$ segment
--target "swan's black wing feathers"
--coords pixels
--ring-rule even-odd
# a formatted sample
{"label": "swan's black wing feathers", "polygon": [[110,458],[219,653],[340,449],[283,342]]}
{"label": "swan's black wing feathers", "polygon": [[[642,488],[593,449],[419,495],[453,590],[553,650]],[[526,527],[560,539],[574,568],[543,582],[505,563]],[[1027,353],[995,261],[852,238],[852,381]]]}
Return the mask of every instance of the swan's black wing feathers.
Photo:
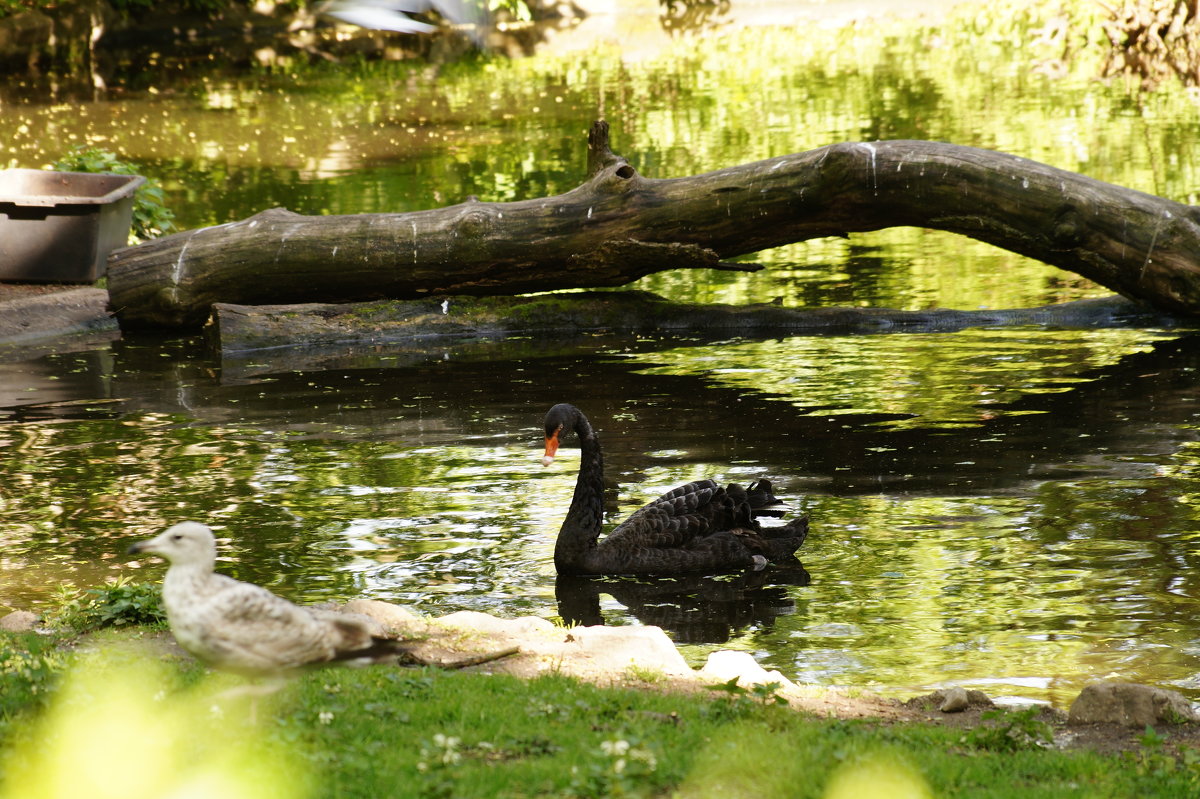
{"label": "swan's black wing feathers", "polygon": [[635,546],[661,548],[679,547],[716,532],[734,527],[741,523],[753,524],[747,505],[744,513],[739,513],[741,505],[713,480],[702,480],[686,484],[664,494],[637,511],[619,525],[605,538],[600,546]]}
{"label": "swan's black wing feathers", "polygon": [[[591,570],[596,572],[642,574],[714,571],[761,566],[761,562],[789,558],[802,543],[807,534],[807,517],[801,517],[781,527],[765,530],[756,522],[748,491],[737,484],[722,488],[711,479],[686,484],[666,493],[637,511],[612,531],[589,555]],[[774,502],[768,482],[765,494]]]}

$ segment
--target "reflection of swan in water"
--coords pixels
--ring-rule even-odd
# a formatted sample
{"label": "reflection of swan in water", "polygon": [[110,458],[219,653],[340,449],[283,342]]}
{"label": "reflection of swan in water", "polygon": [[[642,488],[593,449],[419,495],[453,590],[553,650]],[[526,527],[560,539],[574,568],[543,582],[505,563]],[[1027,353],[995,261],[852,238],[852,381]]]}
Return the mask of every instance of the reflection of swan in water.
{"label": "reflection of swan in water", "polygon": [[603,518],[603,461],[599,441],[587,418],[578,408],[566,403],[552,406],[545,419],[545,466],[552,462],[564,430],[573,430],[580,440],[581,464],[572,502],[555,543],[555,565],[559,574],[650,574],[717,573],[764,567],[768,561],[788,561],[807,536],[807,517],[802,516],[776,528],[762,528],[754,517],[765,513],[767,507],[778,503],[767,480],[759,480],[747,489],[734,485],[723,488],[711,480],[696,481],[672,490],[635,512],[599,541]]}
{"label": "reflection of swan in water", "polygon": [[430,33],[438,31],[438,27],[412,18],[409,14],[434,11],[453,24],[480,26],[486,21],[481,5],[471,0],[330,0],[318,6],[319,13],[367,29],[411,33]]}
{"label": "reflection of swan in water", "polygon": [[770,625],[776,617],[795,613],[795,604],[786,585],[804,586],[809,583],[809,574],[796,560],[789,565],[722,578],[695,575],[665,578],[605,578],[559,575],[555,587],[559,615],[565,624],[604,625],[600,607],[600,593],[609,594],[643,624],[658,626],[668,631],[676,642],[688,644],[724,643],[740,630],[751,625]]}

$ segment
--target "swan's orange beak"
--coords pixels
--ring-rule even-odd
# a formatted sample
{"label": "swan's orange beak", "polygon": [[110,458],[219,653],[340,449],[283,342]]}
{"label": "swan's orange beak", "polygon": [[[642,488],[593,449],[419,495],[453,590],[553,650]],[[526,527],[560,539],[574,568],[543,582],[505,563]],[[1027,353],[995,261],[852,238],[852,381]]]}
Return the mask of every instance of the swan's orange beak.
{"label": "swan's orange beak", "polygon": [[549,466],[553,461],[559,445],[558,435],[561,427],[550,436],[545,438],[545,453],[542,462],[543,466]]}

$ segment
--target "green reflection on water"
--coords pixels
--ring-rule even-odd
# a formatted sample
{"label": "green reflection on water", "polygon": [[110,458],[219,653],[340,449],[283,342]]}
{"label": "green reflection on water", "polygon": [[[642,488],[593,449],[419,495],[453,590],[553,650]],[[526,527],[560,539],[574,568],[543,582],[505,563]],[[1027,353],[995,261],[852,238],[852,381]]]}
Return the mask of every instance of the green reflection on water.
{"label": "green reflection on water", "polygon": [[[575,483],[570,449],[551,470],[537,465],[537,417],[554,401],[579,397],[603,424],[611,477],[623,486],[606,507],[614,520],[674,484],[709,476],[744,482],[766,473],[814,524],[802,556],[814,582],[759,596],[720,645],[748,649],[792,678],[899,690],[958,681],[1033,697],[1062,699],[1086,679],[1111,675],[1200,689],[1200,636],[1195,627],[1200,407],[1189,417],[1197,376],[1163,358],[1136,365],[1171,335],[1155,330],[1029,330],[785,339],[539,360],[536,347],[492,373],[452,360],[435,368],[389,369],[373,356],[337,371],[238,379],[176,345],[126,343],[93,359],[60,356],[28,366],[28,387],[10,395],[14,407],[53,398],[114,401],[58,418],[13,417],[0,426],[1,601],[17,607],[48,601],[60,579],[90,586],[123,569],[156,579],[163,567],[125,562],[124,545],[184,517],[209,519],[227,537],[221,569],[306,602],[366,595],[403,601],[434,613],[465,609],[557,615],[551,547]],[[1064,64],[1059,78],[1042,69],[1054,52],[1018,14],[985,29],[974,6],[939,27],[864,24],[833,30],[793,25],[730,30],[682,40],[635,61],[613,46],[509,61],[499,58],[429,70],[390,63],[321,65],[231,77],[211,73],[177,83],[168,94],[84,103],[0,105],[0,161],[37,167],[84,140],[115,149],[164,182],[183,228],[225,222],[278,204],[310,214],[416,210],[456,202],[471,194],[502,201],[563,192],[583,179],[585,129],[602,112],[613,123],[615,147],[650,177],[683,176],[846,140],[911,137],[993,147],[1189,203],[1200,184],[1196,107],[1180,88],[1142,96],[1120,82],[1099,83],[1087,58]],[[663,273],[639,281],[639,287],[689,301],[981,308],[1037,305],[1104,293],[1077,277],[946,233],[901,229],[787,246],[754,257],[769,268],[760,274]],[[637,623],[627,606],[602,591],[601,610],[609,623]],[[687,647],[698,659],[713,643]]]}
{"label": "green reflection on water", "polygon": [[874,686],[893,692],[963,682],[996,692],[1068,701],[1085,682],[1103,674],[1154,674],[1158,680],[1194,674],[1195,629],[1184,608],[1198,586],[1178,572],[1180,558],[1195,563],[1170,531],[1155,523],[1139,535],[1142,508],[1127,508],[1124,514],[1113,514],[1111,484],[1065,485],[1013,499],[918,497],[813,498],[808,508],[820,522],[820,536],[809,543],[804,562],[821,583],[805,594],[797,613],[779,617],[771,632],[747,638],[775,666],[816,682]]}
{"label": "green reflection on water", "polygon": [[[583,180],[585,130],[602,114],[613,124],[615,145],[644,175],[678,177],[848,140],[922,138],[995,148],[1185,202],[1195,200],[1200,117],[1186,91],[1170,85],[1146,95],[1119,81],[1097,82],[1098,50],[1077,49],[1073,59],[1060,61],[1064,46],[1041,35],[1052,9],[1019,10],[1020,4],[990,6],[988,16],[969,4],[942,22],[865,21],[813,34],[812,22],[720,29],[668,42],[637,58],[610,44],[513,60],[493,56],[432,69],[405,63],[373,62],[303,65],[230,77],[219,71],[162,78],[168,91],[98,102],[0,105],[0,121],[13,135],[0,143],[0,162],[35,167],[58,158],[61,149],[86,141],[115,149],[163,183],[182,228],[232,221],[278,204],[308,214],[408,211],[459,202],[469,195],[500,201],[562,193]],[[735,302],[781,298],[790,304],[864,303],[905,307],[1017,307],[1094,295],[1096,287],[1040,264],[943,234],[897,230],[788,247],[762,255],[768,275],[655,276],[642,285],[681,298]]]}
{"label": "green reflection on water", "polygon": [[[613,457],[609,476],[623,485],[609,508],[613,520],[676,484],[708,476],[743,482],[766,473],[793,505],[813,518],[813,534],[801,553],[813,584],[763,596],[777,607],[729,628],[730,641],[684,647],[694,661],[718,645],[748,649],[791,677],[826,684],[866,685],[897,693],[959,681],[1000,693],[1064,700],[1086,680],[1109,673],[1176,684],[1192,691],[1200,643],[1189,607],[1200,592],[1196,579],[1200,449],[1190,443],[1162,455],[1117,451],[1104,477],[1018,482],[997,491],[952,492],[953,474],[937,489],[907,490],[903,479],[886,492],[839,495],[801,487],[816,477],[799,464],[734,444],[723,460],[688,457],[709,447],[704,426],[676,434],[669,450],[642,445],[629,455],[613,419],[602,428]],[[401,601],[433,613],[464,609],[557,616],[551,553],[554,535],[572,495],[578,451],[567,448],[551,470],[539,466],[536,425],[513,426],[501,397],[475,397],[476,433],[448,425],[433,407],[413,411],[395,389],[413,374],[401,370],[360,379],[354,404],[377,405],[409,431],[415,418],[436,434],[373,438],[367,427],[284,432],[283,426],[296,423],[296,399],[278,407],[268,394],[241,412],[259,419],[255,424],[215,424],[177,413],[88,411],[85,418],[0,425],[5,602],[20,606],[47,600],[62,578],[87,586],[125,566],[125,544],[181,518],[206,518],[224,535],[222,570],[305,601],[370,596]],[[679,401],[666,394],[627,403],[621,425],[634,440],[653,441],[658,430],[638,420],[655,406],[672,409]],[[1092,366],[1140,352],[1137,339],[1088,335],[1073,340],[1094,347]],[[944,336],[947,373],[962,372],[980,348],[976,336]],[[331,374],[326,380],[304,379],[318,397],[339,398],[335,386],[349,383]],[[632,623],[628,610],[605,596],[601,610],[610,623]],[[850,388],[863,380],[855,373],[831,372],[827,381]],[[924,409],[929,387],[914,389],[904,410]],[[1037,348],[1017,347],[1013,357],[1044,358]],[[198,407],[215,386],[192,385]],[[869,338],[866,351],[902,337]],[[1056,377],[1016,371],[1032,384]],[[163,567],[146,563],[143,578],[155,579]],[[760,392],[741,386],[737,392],[749,401]],[[649,379],[631,362],[631,376]]]}
{"label": "green reflection on water", "polygon": [[971,329],[953,335],[923,334],[840,337],[795,337],[772,341],[726,342],[719,345],[681,348],[628,356],[632,362],[646,364],[643,374],[699,374],[714,385],[766,393],[821,415],[894,414],[903,417],[885,422],[889,426],[922,428],[978,424],[1002,414],[1020,412],[1002,407],[1024,395],[1065,391],[1094,369],[1110,364],[1132,352],[1145,351],[1155,339],[1169,335],[1134,329],[1057,331],[1053,337],[1025,329]]}

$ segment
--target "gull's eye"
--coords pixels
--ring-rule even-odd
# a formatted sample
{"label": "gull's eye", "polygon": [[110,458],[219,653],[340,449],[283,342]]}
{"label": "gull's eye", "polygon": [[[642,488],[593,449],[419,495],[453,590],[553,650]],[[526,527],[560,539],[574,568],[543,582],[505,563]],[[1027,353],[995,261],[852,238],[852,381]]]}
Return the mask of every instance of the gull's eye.
{"label": "gull's eye", "polygon": [[180,541],[184,538],[182,534],[176,534],[172,536],[172,540],[176,541]]}

